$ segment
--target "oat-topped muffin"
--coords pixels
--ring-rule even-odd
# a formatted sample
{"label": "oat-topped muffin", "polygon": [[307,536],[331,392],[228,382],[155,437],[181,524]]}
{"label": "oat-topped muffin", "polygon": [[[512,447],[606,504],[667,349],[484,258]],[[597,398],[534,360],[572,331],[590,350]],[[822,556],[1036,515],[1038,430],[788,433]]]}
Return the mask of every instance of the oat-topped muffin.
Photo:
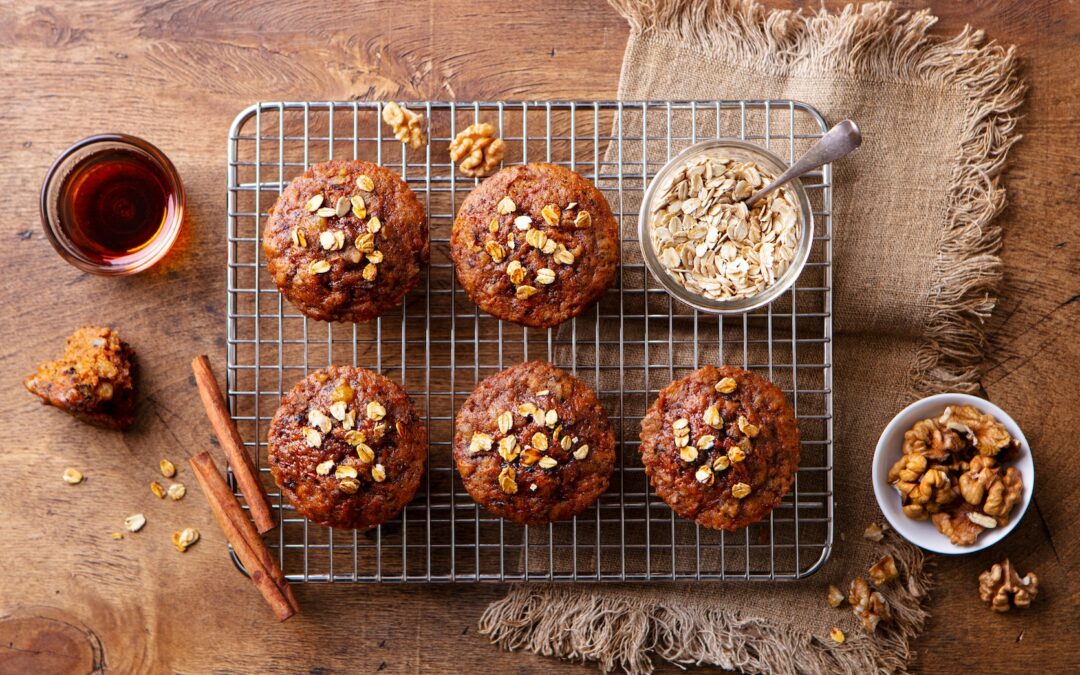
{"label": "oat-topped muffin", "polygon": [[369,528],[394,518],[412,498],[423,475],[427,445],[426,431],[407,394],[399,385],[381,375],[362,368],[332,366],[308,375],[286,396],[271,423],[269,434],[269,463],[278,486],[299,513],[320,524],[341,528]]}
{"label": "oat-topped muffin", "polygon": [[109,429],[124,429],[132,425],[135,402],[134,377],[134,350],[108,327],[85,327],[77,330],[67,341],[63,357],[57,360],[42,363],[35,374],[26,377],[23,381],[25,387],[41,399],[44,404],[56,407],[91,425]]}
{"label": "oat-topped muffin", "polygon": [[642,422],[640,450],[647,474],[658,495],[681,517],[691,519],[710,529],[736,530],[765,517],[789,490],[799,463],[800,441],[796,420],[781,390],[770,382],[740,368],[706,366],[664,388]]}
{"label": "oat-topped muffin", "polygon": [[532,164],[503,168],[474,189],[464,201],[456,217],[451,238],[451,250],[458,279],[472,300],[482,309],[498,318],[529,326],[551,327],[582,313],[612,285],[619,258],[619,229],[604,197],[592,183],[571,170],[553,164]]}
{"label": "oat-topped muffin", "polygon": [[269,271],[280,291],[306,316],[323,321],[361,322],[371,320],[401,303],[408,291],[417,285],[430,254],[426,213],[413,192],[397,174],[378,165],[357,160],[334,160],[316,165],[290,183],[270,211],[262,240]]}
{"label": "oat-topped muffin", "polygon": [[543,361],[522,363],[481,381],[457,415],[453,454],[465,486],[474,500],[495,514],[521,524],[541,524],[569,518],[593,504],[608,487],[615,460],[615,440],[611,426],[595,394],[578,379]]}

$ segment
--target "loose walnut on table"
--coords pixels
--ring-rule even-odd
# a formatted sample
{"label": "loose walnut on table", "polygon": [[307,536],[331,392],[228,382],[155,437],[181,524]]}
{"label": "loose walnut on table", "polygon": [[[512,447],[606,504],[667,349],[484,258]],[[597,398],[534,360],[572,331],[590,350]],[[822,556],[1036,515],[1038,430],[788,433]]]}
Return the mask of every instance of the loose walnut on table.
{"label": "loose walnut on table", "polygon": [[994,565],[979,576],[979,587],[980,599],[991,604],[991,609],[996,612],[1007,612],[1010,608],[1010,597],[1014,606],[1025,609],[1037,595],[1039,582],[1035,572],[1030,572],[1022,578],[1007,558],[1002,563]]}

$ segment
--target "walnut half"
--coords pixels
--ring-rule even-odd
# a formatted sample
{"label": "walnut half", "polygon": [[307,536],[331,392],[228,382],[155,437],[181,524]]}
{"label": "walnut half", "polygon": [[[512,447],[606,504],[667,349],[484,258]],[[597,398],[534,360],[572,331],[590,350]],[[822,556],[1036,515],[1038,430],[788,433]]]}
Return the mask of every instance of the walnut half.
{"label": "walnut half", "polygon": [[394,102],[388,102],[383,106],[382,118],[385,123],[391,126],[396,138],[401,142],[406,144],[413,149],[418,149],[426,143],[426,139],[423,128],[424,124],[424,116],[401,106]]}
{"label": "walnut half", "polygon": [[857,577],[852,581],[849,591],[848,599],[855,614],[859,619],[864,629],[869,633],[873,633],[880,622],[889,623],[893,620],[890,609],[885,597],[879,592],[872,591],[866,579],[861,577]]}
{"label": "walnut half", "polygon": [[996,564],[979,576],[979,590],[980,598],[985,602],[990,603],[991,609],[996,612],[1007,612],[1010,608],[1010,597],[1012,604],[1019,608],[1027,608],[1038,593],[1038,578],[1034,572],[1030,572],[1021,578],[1007,558],[1002,563]]}
{"label": "walnut half", "polygon": [[[950,542],[958,546],[971,545],[975,543],[979,535],[986,528],[977,522],[980,515],[976,509],[964,501],[960,501],[957,505],[953,505],[948,510],[935,513],[931,516],[932,522],[941,533],[949,538]],[[974,519],[968,514],[975,514]]]}
{"label": "walnut half", "polygon": [[505,142],[496,136],[494,126],[488,123],[476,123],[458,133],[449,146],[450,157],[455,162],[460,162],[459,169],[464,175],[471,177],[480,177],[489,175],[495,171],[505,155]]}
{"label": "walnut half", "polygon": [[971,443],[981,455],[995,456],[1003,449],[1007,447],[1012,439],[1006,428],[991,415],[983,413],[973,406],[951,406],[946,408],[938,423],[955,432],[965,434]]}
{"label": "walnut half", "polygon": [[966,502],[979,509],[982,513],[997,519],[999,525],[1005,524],[1012,509],[1021,499],[1023,484],[1019,471],[1013,467],[1004,468],[998,465],[994,456],[978,455],[971,460],[967,471],[958,478],[961,493]]}

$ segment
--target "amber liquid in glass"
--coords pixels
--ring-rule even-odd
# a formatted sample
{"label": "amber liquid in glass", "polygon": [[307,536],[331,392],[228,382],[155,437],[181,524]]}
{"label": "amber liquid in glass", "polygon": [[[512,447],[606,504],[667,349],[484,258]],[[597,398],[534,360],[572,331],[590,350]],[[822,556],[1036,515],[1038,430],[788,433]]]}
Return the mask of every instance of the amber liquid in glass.
{"label": "amber liquid in glass", "polygon": [[141,153],[122,149],[113,149],[91,155],[74,168],[64,180],[60,191],[59,216],[61,226],[72,243],[89,258],[99,264],[121,265],[136,256],[163,231],[177,207],[177,196],[171,192],[168,180],[161,170]]}

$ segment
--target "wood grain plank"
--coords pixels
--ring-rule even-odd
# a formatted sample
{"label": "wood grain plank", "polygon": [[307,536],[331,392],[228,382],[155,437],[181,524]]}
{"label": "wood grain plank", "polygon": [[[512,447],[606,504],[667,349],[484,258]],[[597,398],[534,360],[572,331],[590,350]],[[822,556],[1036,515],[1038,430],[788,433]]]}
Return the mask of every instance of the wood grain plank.
{"label": "wood grain plank", "polygon": [[[195,353],[224,359],[224,137],[235,112],[254,100],[409,97],[447,99],[613,98],[627,32],[626,24],[601,0],[525,3],[461,0],[419,3],[214,2],[195,0],[143,4],[106,0],[42,2],[0,4],[0,125],[0,191],[7,205],[0,259],[11,273],[4,282],[0,350],[5,385],[0,391],[0,530],[10,568],[0,579],[0,615],[32,617],[19,626],[48,626],[54,612],[96,636],[110,671],[225,670],[568,672],[592,669],[527,654],[500,653],[474,631],[482,608],[505,592],[504,586],[301,586],[295,590],[305,611],[282,626],[270,621],[261,600],[231,564],[208,509],[199,500],[157,501],[148,492],[161,456],[181,467],[177,480],[194,483],[183,459],[210,447],[221,461],[186,366]],[[990,324],[992,353],[984,384],[987,394],[1017,417],[1035,449],[1039,485],[1034,507],[1010,538],[987,553],[939,560],[930,629],[917,641],[920,672],[998,671],[1005,650],[1010,664],[1037,663],[1051,671],[1077,665],[1080,636],[1061,627],[1080,623],[1075,575],[1080,545],[1080,504],[1074,495],[1072,422],[1076,419],[1080,353],[1075,331],[1080,315],[1075,152],[1080,143],[1075,66],[1080,60],[1080,20],[1074,4],[1061,0],[982,0],[968,3],[929,2],[946,34],[970,22],[999,40],[1018,44],[1030,90],[1021,131],[1027,136],[1012,152],[1008,179],[1010,206],[1004,214],[1006,279],[1001,302]],[[40,181],[55,155],[77,138],[111,129],[133,133],[156,143],[176,162],[189,192],[189,218],[178,247],[161,266],[132,279],[104,279],[81,274],[58,259],[41,233],[35,207]],[[17,383],[39,360],[57,352],[73,327],[89,322],[115,325],[140,353],[142,399],[135,428],[123,435],[84,427],[56,411],[39,407]],[[1043,578],[1043,594],[1029,612],[992,615],[975,600],[976,573],[1004,555]],[[169,546],[169,534],[185,525],[199,528],[204,538],[184,555]],[[149,520],[144,531],[112,541],[125,516],[141,510]],[[86,472],[86,483],[67,487],[59,476],[69,464]],[[18,663],[0,649],[0,672]]]}

